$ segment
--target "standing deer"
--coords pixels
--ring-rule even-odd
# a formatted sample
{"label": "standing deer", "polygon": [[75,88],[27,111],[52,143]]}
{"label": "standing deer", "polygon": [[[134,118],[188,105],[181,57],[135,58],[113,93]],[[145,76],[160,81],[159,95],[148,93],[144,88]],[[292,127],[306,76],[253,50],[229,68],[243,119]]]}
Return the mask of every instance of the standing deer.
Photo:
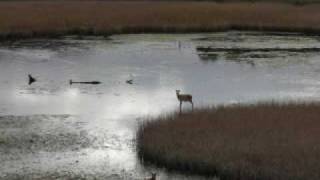
{"label": "standing deer", "polygon": [[188,94],[180,94],[180,90],[176,90],[176,94],[178,99],[180,102],[180,112],[181,114],[182,102],[190,102],[192,106],[192,110],[193,110],[193,106],[192,95]]}

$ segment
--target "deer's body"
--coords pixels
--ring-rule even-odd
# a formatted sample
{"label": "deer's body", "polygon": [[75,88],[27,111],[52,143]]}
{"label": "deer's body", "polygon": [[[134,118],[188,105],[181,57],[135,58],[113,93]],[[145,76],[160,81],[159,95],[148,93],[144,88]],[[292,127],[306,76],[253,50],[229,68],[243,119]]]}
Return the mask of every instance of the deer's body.
{"label": "deer's body", "polygon": [[150,177],[144,179],[146,180],[156,180],[156,173],[152,173],[152,176]]}
{"label": "deer's body", "polygon": [[187,102],[191,103],[192,107],[192,111],[193,110],[193,106],[192,95],[188,94],[180,94],[180,90],[176,90],[176,94],[178,99],[180,102],[180,113],[181,111],[182,104],[183,102]]}

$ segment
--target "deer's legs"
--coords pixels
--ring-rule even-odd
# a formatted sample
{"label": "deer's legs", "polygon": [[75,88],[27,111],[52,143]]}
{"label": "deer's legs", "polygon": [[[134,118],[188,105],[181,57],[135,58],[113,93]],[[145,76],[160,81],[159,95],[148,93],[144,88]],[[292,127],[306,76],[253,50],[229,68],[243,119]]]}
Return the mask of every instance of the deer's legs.
{"label": "deer's legs", "polygon": [[181,115],[182,107],[182,101],[180,101],[180,113]]}
{"label": "deer's legs", "polygon": [[190,102],[192,106],[192,110],[193,112],[194,105],[192,101],[190,101]]}

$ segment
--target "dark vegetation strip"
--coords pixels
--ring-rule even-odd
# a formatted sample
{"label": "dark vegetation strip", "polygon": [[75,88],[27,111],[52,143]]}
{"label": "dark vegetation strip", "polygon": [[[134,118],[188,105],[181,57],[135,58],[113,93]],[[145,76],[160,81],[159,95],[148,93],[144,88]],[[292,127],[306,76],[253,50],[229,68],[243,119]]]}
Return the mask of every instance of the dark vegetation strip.
{"label": "dark vegetation strip", "polygon": [[160,117],[149,121],[141,125],[137,135],[137,149],[140,159],[144,162],[150,162],[165,167],[170,170],[176,170],[209,176],[218,175],[221,179],[256,180],[272,179],[277,180],[300,180],[304,179],[313,180],[319,179],[320,175],[320,136],[319,132],[320,126],[320,103],[302,103],[262,103],[251,105],[242,105],[222,106],[215,108],[198,109],[193,113],[187,113],[180,115],[176,114]]}
{"label": "dark vegetation strip", "polygon": [[[320,0],[170,0],[170,2],[207,2],[226,3],[235,3],[244,2],[257,3],[261,2],[278,3],[286,3],[295,5],[300,6],[311,4],[315,4],[320,3]],[[49,2],[53,0],[51,0],[0,0],[0,2]],[[85,2],[100,1],[98,0],[54,0],[57,2],[73,2],[71,1]],[[131,2],[138,2],[143,0],[104,0],[102,1],[120,2],[124,1]],[[168,2],[168,0],[144,0],[142,1],[151,2]]]}
{"label": "dark vegetation strip", "polygon": [[0,39],[14,39],[39,37],[56,38],[65,35],[100,35],[107,36],[111,34],[132,33],[171,33],[206,32],[232,30],[248,30],[269,31],[300,32],[308,34],[319,34],[320,30],[320,4],[311,4],[303,6],[296,6],[291,4],[270,2],[271,3],[263,2],[254,3],[246,2],[235,2],[225,3],[185,1],[118,1],[25,1],[4,2],[0,2]]}
{"label": "dark vegetation strip", "polygon": [[206,52],[204,53],[211,52],[225,52],[236,53],[240,53],[259,52],[298,52],[302,53],[313,52],[320,52],[320,48],[314,48],[316,47],[308,48],[223,48],[205,47],[197,47],[197,51],[202,52]]}

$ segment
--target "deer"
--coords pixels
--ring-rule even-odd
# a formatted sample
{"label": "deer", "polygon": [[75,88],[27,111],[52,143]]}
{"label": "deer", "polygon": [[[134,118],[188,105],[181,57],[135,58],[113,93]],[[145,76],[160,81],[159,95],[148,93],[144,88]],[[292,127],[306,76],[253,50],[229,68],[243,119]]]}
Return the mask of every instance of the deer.
{"label": "deer", "polygon": [[193,110],[193,106],[192,95],[188,94],[180,94],[180,90],[176,90],[176,94],[178,99],[180,102],[180,114],[181,112],[182,103],[184,102],[188,102],[191,103],[192,107],[192,112]]}

